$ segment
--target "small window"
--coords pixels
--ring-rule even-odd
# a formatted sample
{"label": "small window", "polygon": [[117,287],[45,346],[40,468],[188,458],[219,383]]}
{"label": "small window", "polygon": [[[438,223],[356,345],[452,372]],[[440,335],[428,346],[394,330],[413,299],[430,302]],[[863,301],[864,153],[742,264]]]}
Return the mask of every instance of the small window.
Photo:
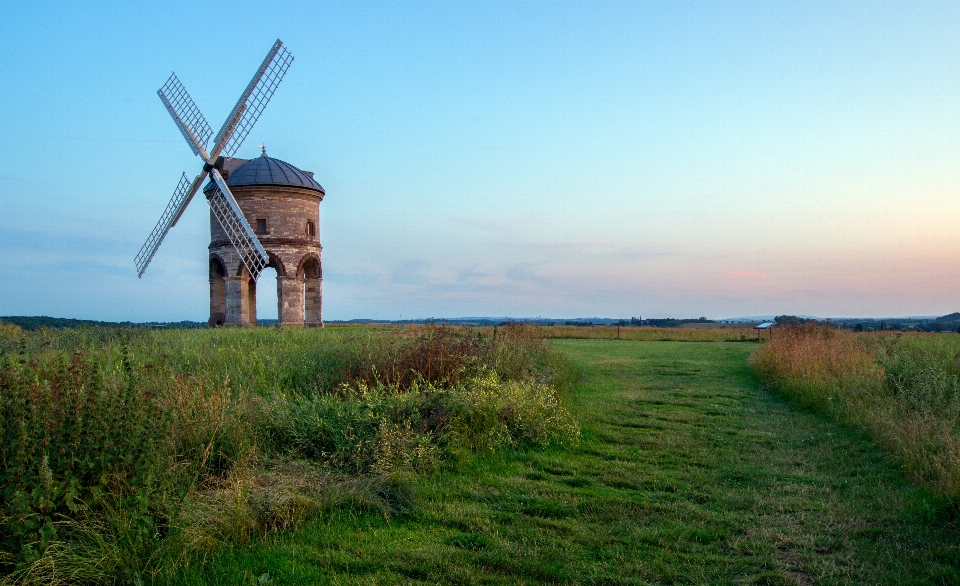
{"label": "small window", "polygon": [[267,231],[267,224],[266,219],[256,219],[256,233],[261,234],[265,234]]}
{"label": "small window", "polygon": [[311,221],[307,221],[306,230],[308,235],[311,236],[315,236],[315,226],[313,222]]}

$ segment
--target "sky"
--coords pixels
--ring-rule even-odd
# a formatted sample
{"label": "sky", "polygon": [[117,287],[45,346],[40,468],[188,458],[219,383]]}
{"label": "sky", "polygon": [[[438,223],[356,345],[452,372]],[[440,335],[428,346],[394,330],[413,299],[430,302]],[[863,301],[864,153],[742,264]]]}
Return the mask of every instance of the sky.
{"label": "sky", "polygon": [[[481,2],[56,2],[0,0],[0,315],[45,315],[86,319],[148,321],[206,320],[209,310],[208,259],[209,211],[203,198],[195,198],[140,280],[132,261],[166,205],[183,171],[192,178],[201,168],[155,94],[173,70],[216,130],[274,41],[280,37],[296,59],[265,112],[236,156],[250,158],[265,144],[270,155],[312,172],[327,192],[320,207],[325,320],[492,316],[535,317],[725,317],[786,314],[844,317],[942,315],[960,307],[960,2]],[[266,274],[259,283],[258,317],[276,314]]]}

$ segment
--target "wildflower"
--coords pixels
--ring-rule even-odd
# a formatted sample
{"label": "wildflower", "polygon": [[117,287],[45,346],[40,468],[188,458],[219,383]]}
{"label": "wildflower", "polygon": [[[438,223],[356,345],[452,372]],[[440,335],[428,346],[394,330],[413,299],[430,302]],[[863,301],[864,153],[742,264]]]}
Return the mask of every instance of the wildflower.
{"label": "wildflower", "polygon": [[53,473],[49,466],[48,454],[44,454],[41,461],[39,472],[40,480],[41,484],[45,490],[50,491],[53,485]]}

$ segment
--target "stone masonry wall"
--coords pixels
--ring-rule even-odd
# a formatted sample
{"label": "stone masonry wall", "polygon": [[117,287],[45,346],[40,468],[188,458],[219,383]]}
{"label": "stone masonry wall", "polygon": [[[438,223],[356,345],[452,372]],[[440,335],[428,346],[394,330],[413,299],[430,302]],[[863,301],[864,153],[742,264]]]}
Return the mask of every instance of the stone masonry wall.
{"label": "stone masonry wall", "polygon": [[[280,324],[287,326],[322,326],[321,300],[322,284],[321,257],[322,248],[319,239],[319,206],[322,196],[316,191],[299,188],[279,186],[237,186],[232,192],[251,227],[257,232],[259,220],[266,220],[266,231],[256,234],[270,258],[270,265],[277,271],[278,309]],[[256,289],[275,285],[267,282],[253,282],[215,217],[211,212],[211,243],[209,247],[211,257],[221,262],[226,273],[222,287],[211,274],[211,324],[221,320],[226,325],[251,327],[256,325]],[[309,234],[308,221],[313,223],[313,235]],[[220,294],[226,297],[222,300],[213,297]],[[305,309],[307,314],[306,325],[303,318]],[[225,316],[219,312],[222,306],[225,310]]]}

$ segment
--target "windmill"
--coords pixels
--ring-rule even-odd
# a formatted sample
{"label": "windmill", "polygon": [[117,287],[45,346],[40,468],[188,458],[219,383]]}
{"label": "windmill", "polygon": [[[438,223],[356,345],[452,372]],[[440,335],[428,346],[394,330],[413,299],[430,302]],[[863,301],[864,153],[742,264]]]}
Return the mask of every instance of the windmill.
{"label": "windmill", "polygon": [[220,172],[223,157],[230,157],[238,150],[265,108],[293,60],[293,56],[278,38],[268,53],[215,137],[210,152],[205,149],[213,131],[174,72],[157,93],[194,154],[203,158],[204,164],[199,175],[190,184],[184,172],[171,199],[161,217],[135,258],[138,277],[142,276],[171,227],[175,225],[194,196],[209,175],[216,187],[207,196],[210,207],[251,276],[255,279],[269,262],[267,254],[245,217]]}

